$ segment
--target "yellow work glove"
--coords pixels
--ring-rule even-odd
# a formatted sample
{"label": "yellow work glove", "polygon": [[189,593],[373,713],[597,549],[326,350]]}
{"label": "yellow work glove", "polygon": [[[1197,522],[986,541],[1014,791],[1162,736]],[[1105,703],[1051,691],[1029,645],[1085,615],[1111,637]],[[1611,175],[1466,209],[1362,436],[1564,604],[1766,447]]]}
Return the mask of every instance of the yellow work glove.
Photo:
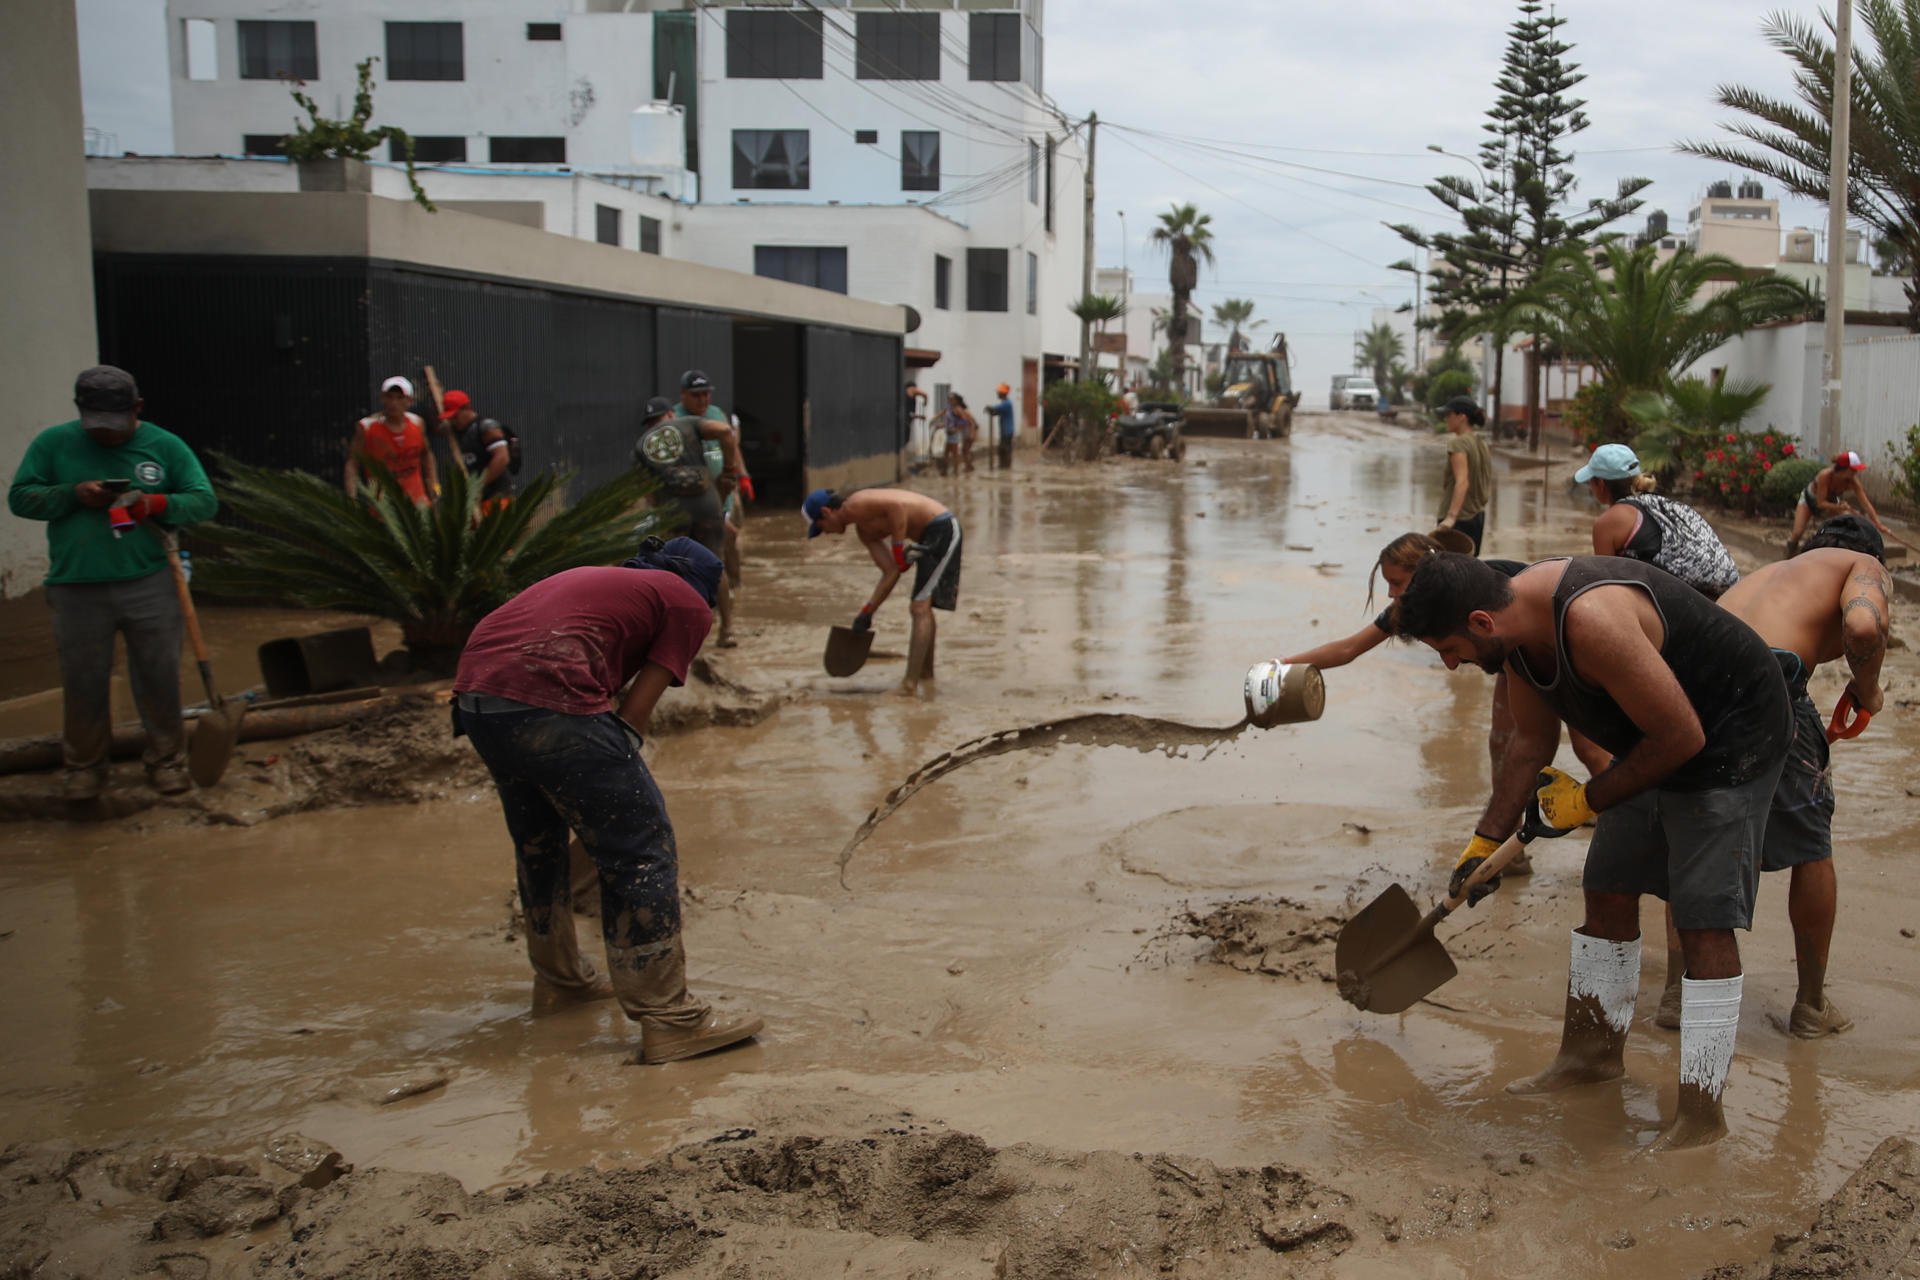
{"label": "yellow work glove", "polygon": [[[1466,882],[1484,861],[1501,847],[1502,842],[1476,832],[1458,860],[1449,880],[1449,897],[1458,895]],[[1468,892],[1468,906],[1475,906],[1483,898],[1494,892],[1499,885],[1500,877],[1496,875],[1481,883],[1473,886]]]}
{"label": "yellow work glove", "polygon": [[1565,830],[1580,826],[1597,816],[1587,801],[1587,785],[1559,770],[1549,767],[1541,771],[1536,796],[1541,817],[1547,825]]}

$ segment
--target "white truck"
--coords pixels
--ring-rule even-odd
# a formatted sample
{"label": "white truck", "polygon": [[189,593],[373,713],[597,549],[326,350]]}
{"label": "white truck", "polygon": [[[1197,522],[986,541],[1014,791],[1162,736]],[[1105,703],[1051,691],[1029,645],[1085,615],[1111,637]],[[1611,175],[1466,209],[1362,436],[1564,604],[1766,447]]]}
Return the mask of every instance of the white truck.
{"label": "white truck", "polygon": [[1334,410],[1353,409],[1375,409],[1378,401],[1378,390],[1371,376],[1364,374],[1351,374],[1333,376],[1330,394],[1330,408]]}

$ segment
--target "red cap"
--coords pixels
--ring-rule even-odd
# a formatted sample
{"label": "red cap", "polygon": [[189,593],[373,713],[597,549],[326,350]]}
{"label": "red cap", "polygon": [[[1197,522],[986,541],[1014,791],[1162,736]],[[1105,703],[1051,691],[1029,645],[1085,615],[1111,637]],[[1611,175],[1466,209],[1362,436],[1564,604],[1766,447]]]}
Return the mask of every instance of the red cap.
{"label": "red cap", "polygon": [[456,415],[459,410],[470,406],[471,400],[467,393],[461,390],[450,390],[445,393],[442,400],[443,409],[440,415],[440,420],[447,420]]}
{"label": "red cap", "polygon": [[1833,456],[1832,463],[1836,469],[1845,470],[1866,470],[1866,463],[1856,451],[1841,451]]}

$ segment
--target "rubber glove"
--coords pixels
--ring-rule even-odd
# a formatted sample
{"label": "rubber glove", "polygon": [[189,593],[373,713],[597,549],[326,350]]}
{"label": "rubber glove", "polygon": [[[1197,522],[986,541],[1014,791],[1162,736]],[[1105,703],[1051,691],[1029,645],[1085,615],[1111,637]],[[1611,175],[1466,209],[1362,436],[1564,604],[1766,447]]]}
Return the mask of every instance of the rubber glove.
{"label": "rubber glove", "polygon": [[750,475],[742,473],[738,481],[738,490],[748,501],[757,501],[756,495]]}
{"label": "rubber glove", "polygon": [[850,629],[856,633],[870,631],[872,624],[872,608],[864,606],[851,624]]}
{"label": "rubber glove", "polygon": [[891,545],[893,561],[896,569],[903,572],[908,566],[907,544],[896,542]]}
{"label": "rubber glove", "polygon": [[1540,772],[1536,794],[1541,819],[1549,826],[1566,830],[1578,827],[1597,816],[1587,801],[1586,784],[1559,770],[1549,767]]}
{"label": "rubber glove", "polygon": [[110,526],[116,536],[151,517],[161,515],[169,502],[165,494],[150,495],[142,493],[123,501],[109,509]]}
{"label": "rubber glove", "polygon": [[[1449,880],[1449,897],[1456,895],[1484,861],[1501,847],[1501,842],[1476,831],[1472,839],[1459,858]],[[1496,890],[1501,878],[1496,875],[1468,890],[1467,906],[1471,907]]]}

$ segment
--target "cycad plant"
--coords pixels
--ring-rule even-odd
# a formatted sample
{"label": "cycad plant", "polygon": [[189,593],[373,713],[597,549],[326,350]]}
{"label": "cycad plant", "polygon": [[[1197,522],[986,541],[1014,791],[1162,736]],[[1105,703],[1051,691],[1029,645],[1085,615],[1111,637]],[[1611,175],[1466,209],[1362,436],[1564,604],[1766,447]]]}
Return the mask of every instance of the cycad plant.
{"label": "cycad plant", "polygon": [[1738,379],[1715,380],[1687,377],[1673,381],[1665,392],[1639,391],[1627,397],[1622,407],[1639,428],[1631,444],[1647,473],[1669,471],[1698,457],[1721,433],[1738,427],[1769,396],[1770,384]]}
{"label": "cycad plant", "polygon": [[629,470],[547,516],[549,503],[564,478],[549,471],[534,477],[510,503],[482,512],[477,487],[463,466],[449,467],[437,503],[417,508],[385,467],[370,458],[363,463],[374,483],[352,498],[337,486],[305,472],[275,470],[216,455],[223,476],[216,487],[230,523],[197,527],[196,537],[221,552],[195,562],[198,582],[219,594],[317,609],[331,609],[398,621],[417,669],[444,669],[481,618],[533,582],[569,568],[616,563],[633,553],[639,539],[672,523],[668,512],[641,510],[656,483],[644,470]]}

